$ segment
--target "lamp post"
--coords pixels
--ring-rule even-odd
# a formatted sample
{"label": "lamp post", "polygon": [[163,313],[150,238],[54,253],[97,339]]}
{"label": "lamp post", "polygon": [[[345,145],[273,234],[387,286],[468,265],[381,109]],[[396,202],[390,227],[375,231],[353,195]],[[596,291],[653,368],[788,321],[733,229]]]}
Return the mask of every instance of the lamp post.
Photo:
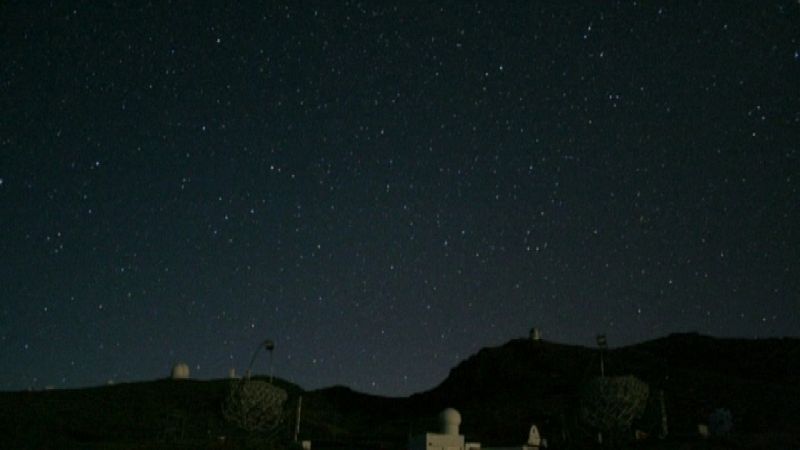
{"label": "lamp post", "polygon": [[597,344],[600,349],[600,361],[601,377],[605,377],[604,362],[604,351],[608,348],[606,334],[601,334],[596,337]]}
{"label": "lamp post", "polygon": [[247,370],[247,375],[248,381],[250,378],[253,364],[258,353],[263,347],[266,350],[270,353],[270,365],[269,382],[272,383],[273,379],[273,351],[275,347],[275,343],[271,340],[267,339],[258,345],[254,352]]}
{"label": "lamp post", "polygon": [[[596,337],[596,341],[598,346],[600,350],[600,365],[601,377],[605,378],[604,357],[604,353],[608,346],[607,342],[607,338],[605,334],[598,334]],[[597,440],[599,444],[603,445],[603,435],[601,431],[598,431]]]}

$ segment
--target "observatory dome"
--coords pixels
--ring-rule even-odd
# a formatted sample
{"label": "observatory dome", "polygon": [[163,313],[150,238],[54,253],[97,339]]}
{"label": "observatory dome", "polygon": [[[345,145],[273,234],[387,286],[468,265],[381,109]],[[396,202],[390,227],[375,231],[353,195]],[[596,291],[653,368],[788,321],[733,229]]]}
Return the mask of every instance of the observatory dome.
{"label": "observatory dome", "polygon": [[188,379],[190,375],[189,367],[186,363],[180,362],[173,366],[171,374],[171,379]]}
{"label": "observatory dome", "polygon": [[460,414],[455,408],[448,408],[439,413],[439,419],[441,426],[441,430],[442,434],[455,435],[459,435],[459,429],[462,419]]}

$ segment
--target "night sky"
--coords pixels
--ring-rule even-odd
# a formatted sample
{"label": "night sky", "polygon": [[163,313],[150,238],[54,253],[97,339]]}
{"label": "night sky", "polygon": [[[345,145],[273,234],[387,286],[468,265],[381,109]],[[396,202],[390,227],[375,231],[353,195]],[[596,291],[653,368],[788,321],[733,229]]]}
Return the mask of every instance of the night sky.
{"label": "night sky", "polygon": [[[326,1],[312,8],[274,2],[6,1],[0,9],[0,390],[86,386],[164,378],[177,361],[186,361],[197,379],[224,378],[232,366],[242,373],[259,341],[275,340],[274,373],[311,389],[340,383],[372,394],[403,395],[435,387],[452,367],[481,348],[525,336],[534,325],[551,341],[588,345],[603,331],[613,347],[684,331],[735,337],[799,336],[800,327],[800,5],[797,1],[585,1],[555,2],[399,2],[390,6]],[[256,373],[267,373],[270,359],[263,353],[256,360]]]}

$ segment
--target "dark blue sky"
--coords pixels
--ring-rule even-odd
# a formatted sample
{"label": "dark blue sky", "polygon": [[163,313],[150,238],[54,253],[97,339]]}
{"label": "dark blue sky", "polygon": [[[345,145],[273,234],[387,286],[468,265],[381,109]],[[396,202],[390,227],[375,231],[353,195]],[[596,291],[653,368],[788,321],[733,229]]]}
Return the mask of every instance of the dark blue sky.
{"label": "dark blue sky", "polygon": [[[224,377],[231,366],[243,372],[258,341],[275,340],[275,372],[308,388],[339,384],[374,393],[402,395],[433,387],[460,361],[484,346],[500,344],[538,325],[549,340],[590,345],[596,332],[606,332],[612,345],[628,344],[678,331],[749,337],[797,335],[800,328],[800,8],[796,1],[732,2],[583,2],[443,2],[381,6],[348,2],[304,7],[266,2],[4,2],[0,11],[0,390],[82,386],[165,377],[174,362],[186,361],[198,378]],[[261,357],[256,371],[267,372],[267,358]]]}

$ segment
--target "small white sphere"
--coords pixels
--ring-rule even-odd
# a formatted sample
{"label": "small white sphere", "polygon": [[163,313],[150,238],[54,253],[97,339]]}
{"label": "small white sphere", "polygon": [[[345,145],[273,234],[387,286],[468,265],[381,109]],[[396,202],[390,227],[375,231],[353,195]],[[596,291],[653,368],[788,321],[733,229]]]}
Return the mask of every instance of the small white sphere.
{"label": "small white sphere", "polygon": [[441,426],[442,434],[453,435],[459,435],[459,429],[462,419],[460,414],[455,408],[448,408],[439,413],[439,419]]}
{"label": "small white sphere", "polygon": [[174,365],[172,369],[171,378],[174,379],[187,379],[190,377],[190,373],[189,366],[185,363],[181,362]]}

